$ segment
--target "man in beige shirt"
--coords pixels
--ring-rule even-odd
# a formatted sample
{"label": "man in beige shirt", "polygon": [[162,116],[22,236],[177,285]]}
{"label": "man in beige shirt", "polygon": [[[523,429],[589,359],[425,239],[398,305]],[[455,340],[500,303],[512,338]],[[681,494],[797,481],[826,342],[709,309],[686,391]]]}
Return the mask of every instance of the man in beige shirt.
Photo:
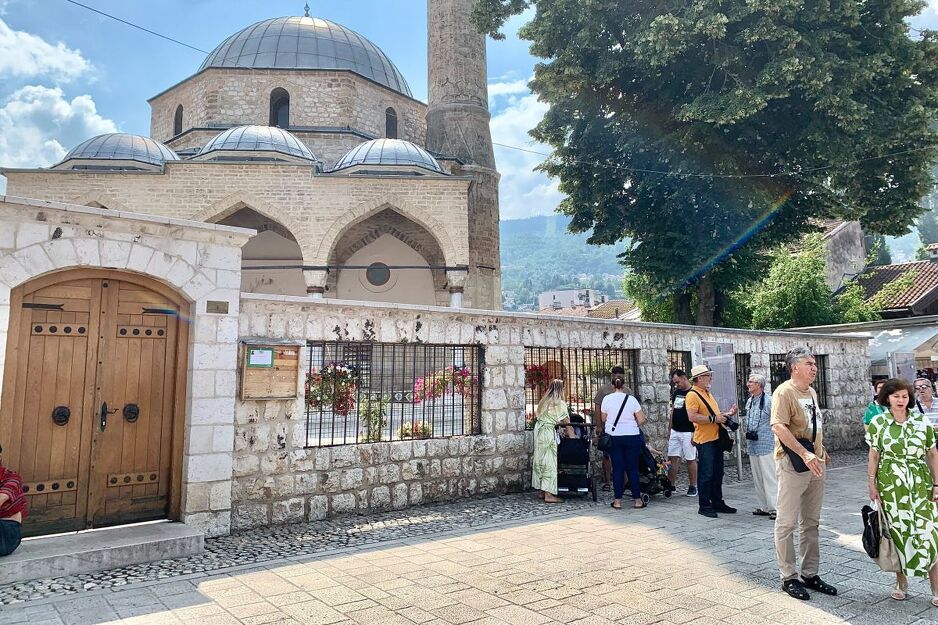
{"label": "man in beige shirt", "polygon": [[[786,364],[791,374],[790,379],[778,386],[773,395],[770,422],[776,438],[775,455],[777,466],[778,488],[777,515],[774,534],[777,559],[785,592],[796,599],[805,600],[810,598],[807,588],[829,595],[837,595],[837,589],[821,580],[818,574],[819,560],[819,519],[823,500],[825,468],[831,461],[823,446],[822,414],[812,385],[817,375],[817,365],[814,355],[805,347],[795,347],[786,356]],[[793,533],[800,520],[800,580],[796,568]],[[795,454],[806,466],[802,472],[797,471],[788,452]],[[813,452],[797,439],[813,447]]]}

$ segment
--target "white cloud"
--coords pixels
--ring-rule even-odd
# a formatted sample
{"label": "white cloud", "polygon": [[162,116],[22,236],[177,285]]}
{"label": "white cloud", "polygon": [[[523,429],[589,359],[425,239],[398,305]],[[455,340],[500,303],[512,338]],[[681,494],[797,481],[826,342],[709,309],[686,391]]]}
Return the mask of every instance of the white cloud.
{"label": "white cloud", "polygon": [[20,88],[7,98],[0,109],[0,166],[11,167],[37,167],[50,165],[58,161],[73,147],[82,141],[95,135],[117,131],[115,122],[99,115],[93,100],[90,95],[80,95],[68,101],[61,89],[31,85]]}
{"label": "white cloud", "polygon": [[27,78],[43,76],[61,82],[68,82],[89,71],[92,66],[81,54],[79,50],[70,49],[63,43],[50,44],[40,37],[30,33],[11,29],[4,20],[0,18],[0,77],[20,77]]}
{"label": "white cloud", "polygon": [[531,93],[527,85],[528,80],[517,80],[508,82],[496,82],[488,85],[488,94],[490,106],[493,105],[497,98],[502,96]]}
{"label": "white cloud", "polygon": [[[495,152],[498,170],[501,174],[500,191],[500,210],[502,219],[511,219],[552,213],[563,197],[559,191],[557,181],[534,169],[550,151],[550,147],[536,142],[527,133],[542,119],[548,107],[525,87],[522,92],[516,88],[517,83],[496,83],[489,86],[490,94],[495,93],[508,99],[498,108],[490,123],[494,142],[515,148],[521,148],[526,151],[495,145]],[[517,81],[524,85],[528,81]]]}

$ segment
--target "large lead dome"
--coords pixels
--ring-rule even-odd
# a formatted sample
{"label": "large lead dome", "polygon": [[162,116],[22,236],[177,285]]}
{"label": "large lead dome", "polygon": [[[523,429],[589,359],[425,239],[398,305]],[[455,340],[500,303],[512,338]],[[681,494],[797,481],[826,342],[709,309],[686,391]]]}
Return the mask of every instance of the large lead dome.
{"label": "large lead dome", "polygon": [[336,69],[349,70],[412,98],[410,89],[399,70],[377,46],[357,33],[331,21],[312,17],[281,17],[261,21],[230,36],[212,51],[201,66],[200,71],[209,68],[231,68],[238,67],[268,69]]}

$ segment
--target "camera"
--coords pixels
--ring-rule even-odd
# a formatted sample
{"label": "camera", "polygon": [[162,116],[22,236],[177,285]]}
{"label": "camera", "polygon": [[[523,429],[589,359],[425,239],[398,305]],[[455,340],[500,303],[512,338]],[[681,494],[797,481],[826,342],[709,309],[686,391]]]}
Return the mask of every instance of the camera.
{"label": "camera", "polygon": [[738,430],[740,426],[739,422],[733,420],[731,417],[727,416],[725,426],[729,431],[734,432]]}
{"label": "camera", "polygon": [[745,438],[748,440],[753,441],[759,441],[758,432],[754,431],[747,431],[745,434]]}

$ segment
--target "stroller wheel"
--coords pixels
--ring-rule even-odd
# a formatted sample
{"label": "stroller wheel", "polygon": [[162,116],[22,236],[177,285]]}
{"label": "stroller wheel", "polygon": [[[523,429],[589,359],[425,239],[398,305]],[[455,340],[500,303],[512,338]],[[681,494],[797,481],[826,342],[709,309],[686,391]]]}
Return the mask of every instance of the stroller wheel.
{"label": "stroller wheel", "polygon": [[650,497],[647,493],[643,493],[641,497],[641,500],[646,504],[650,501]]}
{"label": "stroller wheel", "polygon": [[672,496],[672,492],[674,491],[669,490],[665,490],[663,494],[665,498],[669,498]]}
{"label": "stroller wheel", "polygon": [[597,483],[595,479],[592,481],[591,488],[591,493],[593,502],[596,502],[598,497],[597,491],[598,491],[597,487]]}

